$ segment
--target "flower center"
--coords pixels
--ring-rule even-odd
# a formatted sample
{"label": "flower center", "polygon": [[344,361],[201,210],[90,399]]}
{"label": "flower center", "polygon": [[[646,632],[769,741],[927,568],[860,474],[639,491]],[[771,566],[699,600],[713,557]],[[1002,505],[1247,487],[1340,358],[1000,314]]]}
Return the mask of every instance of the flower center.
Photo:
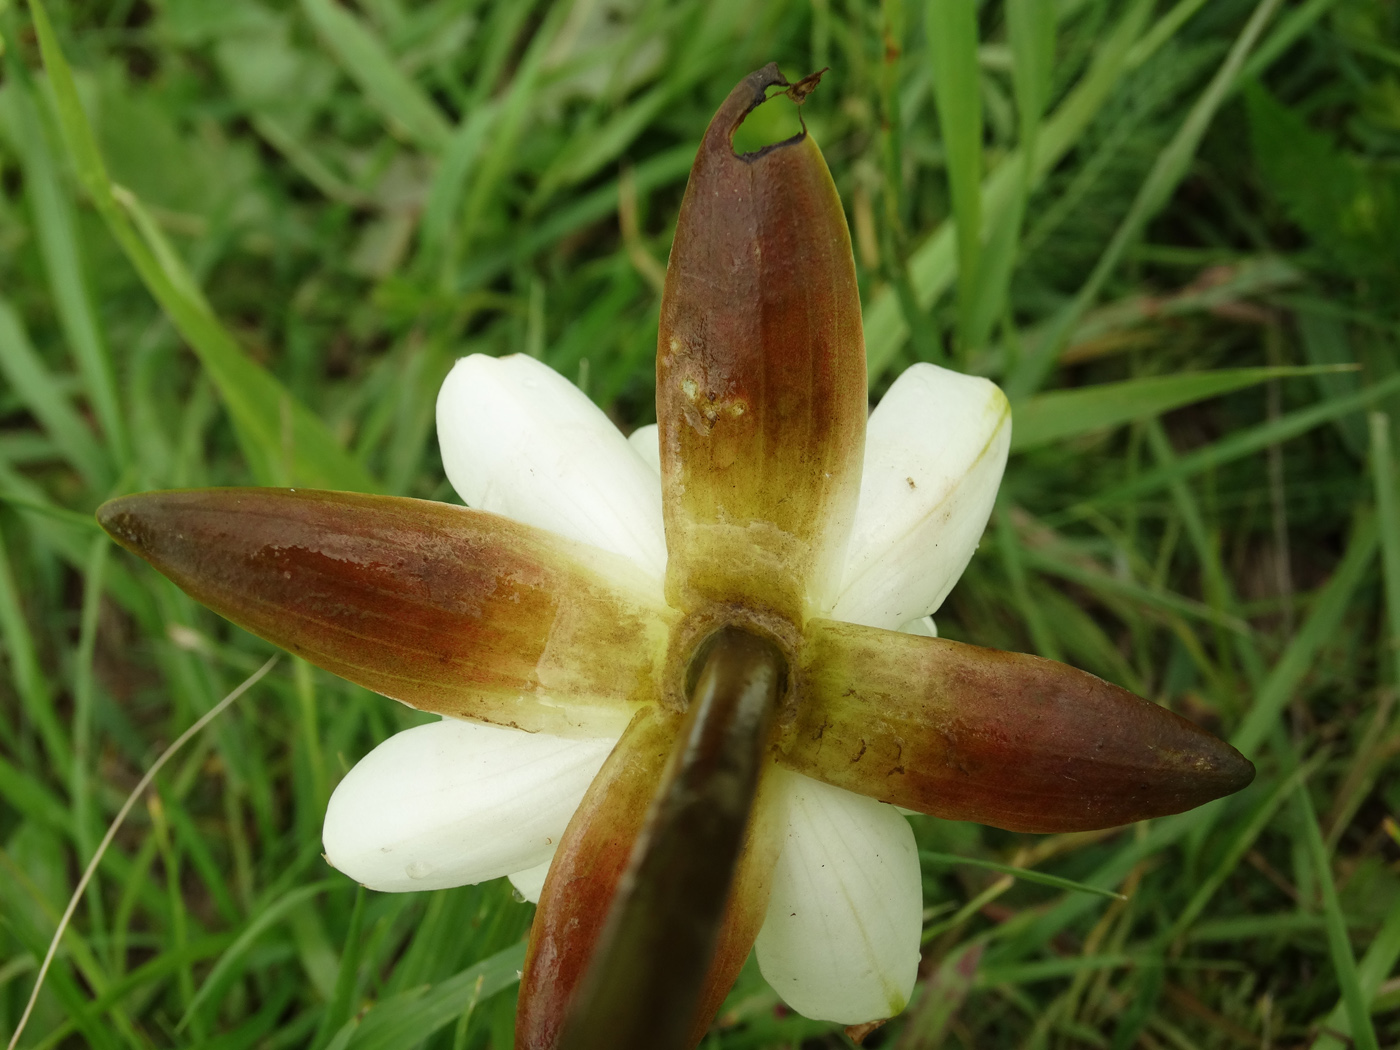
{"label": "flower center", "polygon": [[795,696],[794,680],[800,651],[801,631],[791,620],[770,610],[738,602],[734,603],[710,603],[686,613],[671,631],[663,674],[662,703],[681,713],[688,708],[697,680],[716,641],[726,629],[734,628],[766,640],[774,645],[784,661],[776,711],[778,724],[783,722]]}

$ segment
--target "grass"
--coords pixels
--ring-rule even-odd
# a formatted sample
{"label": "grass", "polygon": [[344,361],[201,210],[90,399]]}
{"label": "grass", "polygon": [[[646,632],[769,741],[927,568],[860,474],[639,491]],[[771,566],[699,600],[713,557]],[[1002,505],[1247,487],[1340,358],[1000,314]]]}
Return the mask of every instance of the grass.
{"label": "grass", "polygon": [[[433,396],[453,359],[468,352],[532,352],[577,382],[626,429],[654,419],[652,366],[661,273],[690,159],[712,109],[740,76],[774,58],[790,76],[833,67],[804,110],[848,207],[864,301],[872,399],[913,360],[991,375],[1011,393],[1021,428],[984,547],[938,617],[944,635],[1066,659],[1204,723],[1244,748],[1260,768],[1254,787],[1195,812],[1106,833],[1039,838],[916,817],[927,905],[924,973],[913,1006],[866,1045],[1067,1048],[1383,1047],[1400,1044],[1400,306],[1400,15],[1383,0],[1131,0],[863,2],[340,0],[51,0],[43,7],[0,1],[0,1036],[12,1032],[73,886],[124,799],[161,750],[271,654],[106,543],[90,514],[109,495],[148,488],[249,483],[326,485],[449,499],[433,439]],[[508,1047],[528,907],[502,883],[402,897],[364,892],[320,861],[319,828],[330,788],[355,759],[416,716],[285,656],[271,674],[175,756],[135,806],[80,903],[21,1043],[24,1047]],[[751,963],[705,1045],[718,1048],[850,1045],[839,1029],[784,1013]]]}

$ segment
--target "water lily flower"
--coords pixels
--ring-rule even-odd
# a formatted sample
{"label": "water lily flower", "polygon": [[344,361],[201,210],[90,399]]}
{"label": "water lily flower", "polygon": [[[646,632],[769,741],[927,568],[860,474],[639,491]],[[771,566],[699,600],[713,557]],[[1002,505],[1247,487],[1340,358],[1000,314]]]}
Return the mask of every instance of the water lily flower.
{"label": "water lily flower", "polygon": [[807,132],[753,154],[735,155],[731,133],[775,85],[802,97],[815,79],[791,85],[770,65],[737,85],[705,133],[682,205],[663,298],[657,360],[657,425],[626,438],[576,387],[533,358],[459,360],[438,397],[438,431],[446,473],[467,507],[344,493],[249,489],[144,494],[112,501],[98,513],[109,533],[221,614],[332,671],[444,719],[392,736],[352,769],[331,798],[323,836],[329,862],[372,889],[433,889],[506,876],[538,906],[522,984],[517,1045],[682,1045],[697,1043],[752,946],[766,978],[789,1005],[807,1016],[852,1024],[894,1016],[908,1003],[918,969],[922,898],[913,831],[895,806],[1027,832],[1101,828],[1181,810],[1244,786],[1253,769],[1234,749],[1167,711],[1064,664],[937,639],[929,621],[974,555],[1009,451],[1010,408],[993,383],[923,364],[904,372],[867,419],[865,363],[854,268],[843,211],[820,153]]}

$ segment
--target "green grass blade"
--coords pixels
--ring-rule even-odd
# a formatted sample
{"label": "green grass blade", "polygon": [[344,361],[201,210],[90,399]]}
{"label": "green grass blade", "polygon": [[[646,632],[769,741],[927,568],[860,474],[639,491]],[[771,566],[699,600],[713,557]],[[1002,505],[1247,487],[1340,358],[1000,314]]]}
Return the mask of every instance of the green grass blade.
{"label": "green grass blade", "polygon": [[260,1001],[256,1012],[249,1014],[244,1022],[231,1030],[196,1043],[203,1050],[253,1050],[271,1045],[270,1034],[275,1032],[279,1040],[303,1038],[310,1018],[303,1014],[298,1023],[288,1024],[285,1018],[288,1006],[296,993],[295,985],[288,983],[278,985]]}
{"label": "green grass blade", "polygon": [[1008,205],[987,222],[986,242],[975,277],[967,343],[973,351],[983,347],[1005,309],[1011,277],[1016,261],[1025,209],[1032,186],[1041,121],[1048,101],[1055,44],[1055,10],[1049,0],[1009,0],[1006,6],[1007,35],[1013,58],[1013,83],[1019,129],[1019,182]]}
{"label": "green grass blade", "polygon": [[191,274],[142,203],[125,193],[120,198],[141,237],[156,272],[153,290],[196,350],[206,370],[218,388],[237,427],[242,448],[258,480],[264,484],[284,485],[295,484],[373,492],[381,486],[332,437],[323,423],[302,404],[276,378],[247,357],[209,307]]}
{"label": "green grass blade", "polygon": [[1186,935],[1188,930],[1268,825],[1282,804],[1322,762],[1320,757],[1307,764],[1296,768],[1259,803],[1246,821],[1236,825],[1231,829],[1226,850],[1208,874],[1198,882],[1196,889],[1189,901],[1176,916],[1169,929],[1163,934],[1162,941],[1170,942]]}
{"label": "green grass blade", "polygon": [[984,966],[977,974],[976,987],[994,987],[1004,984],[1017,985],[1062,978],[1088,972],[1096,972],[1108,969],[1130,968],[1141,964],[1145,957],[1138,954],[1113,953],[1107,954],[1083,955],[1034,963],[991,965]]}
{"label": "green grass blade", "polygon": [[46,786],[0,756],[0,795],[14,811],[53,831],[63,833],[71,827],[69,812],[63,801]]}
{"label": "green grass blade", "polygon": [[0,372],[25,406],[41,424],[47,434],[92,491],[101,496],[112,482],[113,471],[95,436],[64,394],[32,345],[19,316],[7,301],[0,299]]}
{"label": "green grass blade", "polygon": [[1309,614],[1259,690],[1244,722],[1230,738],[1230,743],[1247,756],[1255,752],[1277,725],[1279,718],[1305,675],[1312,669],[1318,652],[1335,634],[1356,590],[1370,568],[1378,540],[1377,522],[1368,512],[1358,515],[1343,559],[1313,601]]}
{"label": "green grass blade", "polygon": [[467,1009],[515,983],[524,962],[525,942],[512,945],[430,988],[411,989],[375,1005],[360,1021],[346,1045],[351,1050],[395,1050],[400,1047],[416,1045],[454,1020]]}
{"label": "green grass blade", "polygon": [[[94,537],[84,577],[84,589],[73,685],[72,744],[74,756],[73,776],[70,784],[75,840],[80,846],[80,858],[84,863],[93,855],[99,840],[90,774],[92,754],[94,693],[96,689],[94,659],[100,610],[106,586],[107,568],[112,545],[105,537]],[[89,898],[94,909],[101,909],[100,895],[95,894]]]}
{"label": "green grass blade", "polygon": [[982,116],[976,4],[971,0],[927,0],[925,25],[930,47],[933,89],[944,148],[957,237],[959,332],[965,354],[971,347],[973,311],[976,300],[982,232],[981,182],[982,176]]}
{"label": "green grass blade", "polygon": [[364,205],[368,203],[367,197],[319,157],[293,132],[284,119],[272,113],[260,111],[255,108],[248,116],[249,123],[267,143],[282,154],[295,170],[329,199],[353,205]]}
{"label": "green grass blade", "polygon": [[50,504],[44,503],[7,492],[0,492],[0,502],[15,508],[20,509],[61,522],[66,525],[87,532],[92,532],[100,528],[92,514],[73,511]]}
{"label": "green grass blade", "polygon": [[1371,403],[1400,390],[1400,375],[1351,395],[1333,399],[1284,415],[1273,421],[1257,425],[1178,458],[1169,465],[1148,472],[1095,498],[1090,505],[1100,507],[1126,503],[1168,486],[1174,482],[1192,477],[1295,437],[1344,414],[1361,410]]}
{"label": "green grass blade", "polygon": [[959,948],[944,957],[935,971],[922,981],[923,991],[913,1008],[899,1040],[899,1047],[929,1048],[944,1045],[945,1035],[964,1003],[976,977],[985,943],[974,941]]}
{"label": "green grass blade", "polygon": [[[1356,982],[1366,1003],[1374,1003],[1382,985],[1391,974],[1400,958],[1400,908],[1394,908],[1389,913],[1356,969]],[[1320,1025],[1322,1033],[1312,1044],[1311,1050],[1346,1050],[1354,1044],[1349,1038],[1351,1034],[1349,1006],[1344,997]]]}
{"label": "green grass blade", "polygon": [[[1166,850],[1197,828],[1206,825],[1212,814],[1218,812],[1221,802],[1215,802],[1195,810],[1149,822],[1146,833],[1123,844],[1081,881],[1105,888],[1119,886],[1141,860]],[[1097,900],[1078,894],[1059,902],[993,951],[997,962],[1007,961],[1038,950],[1097,905]]]}
{"label": "green grass blade", "polygon": [[[485,285],[513,265],[522,262],[545,247],[616,212],[619,204],[619,182],[614,179],[543,218],[537,224],[518,231],[508,244],[468,262],[458,275],[456,289],[457,294]],[[669,149],[650,158],[633,169],[633,180],[636,191],[641,193],[684,182],[695,156],[695,147],[686,145]]]}
{"label": "green grass blade", "polygon": [[499,108],[494,102],[478,106],[457,128],[444,151],[443,159],[434,176],[420,226],[420,257],[429,263],[442,261],[454,237],[453,225],[459,212],[465,188],[499,114]]}
{"label": "green grass blade", "polygon": [[[1093,64],[1041,129],[1032,176],[1033,187],[1072,149],[1130,67],[1127,56],[1153,6],[1149,0],[1133,0],[1117,23],[1099,43]],[[952,283],[957,274],[957,243],[956,222],[945,221],[912,253],[908,261],[909,278],[921,308],[927,309]],[[895,290],[887,287],[866,304],[863,315],[869,383],[877,384],[909,335],[909,328]],[[981,186],[981,208],[985,222],[993,223],[1011,202],[1020,182],[1020,154],[1018,150],[1004,157]]]}
{"label": "green grass blade", "polygon": [[1162,150],[1129,209],[1095,267],[1071,303],[1063,309],[1043,341],[1023,359],[1004,384],[1011,398],[1025,397],[1040,388],[1080,317],[1094,302],[1130,244],[1137,240],[1150,218],[1160,210],[1185,175],[1214,116],[1236,84],[1240,71],[1281,0],[1261,0],[1213,77],[1168,145]]}
{"label": "green grass blade", "polygon": [[1309,793],[1305,790],[1297,794],[1302,815],[1302,827],[1306,847],[1321,894],[1329,948],[1350,1028],[1351,1045],[1357,1050],[1381,1050],[1371,1018],[1368,997],[1361,986],[1344,915],[1333,876],[1331,861]]}
{"label": "green grass blade", "polygon": [[1155,21],[1151,28],[1133,45],[1129,55],[1130,64],[1136,65],[1158,49],[1180,30],[1183,25],[1205,4],[1207,0],[1180,0],[1164,15]]}
{"label": "green grass blade", "polygon": [[238,969],[257,940],[269,929],[290,916],[296,909],[320,894],[341,884],[339,879],[327,879],[290,890],[277,899],[261,907],[233,942],[221,955],[200,986],[177,1025],[177,1030],[185,1028],[207,1000],[217,1005],[218,998],[236,977]]}
{"label": "green grass blade", "polygon": [[1063,654],[1055,633],[1050,630],[1046,614],[1030,593],[1020,540],[1016,533],[1009,500],[1003,497],[998,503],[994,521],[997,544],[1005,573],[1011,585],[1013,602],[1027,624],[1037,654],[1050,660],[1063,661]]}
{"label": "green grass blade", "polygon": [[9,71],[7,97],[32,207],[38,240],[60,322],[82,376],[87,394],[118,469],[125,465],[131,454],[124,420],[121,412],[111,357],[93,307],[73,207],[50,150],[48,136],[32,99],[28,75],[17,61],[6,63]]}
{"label": "green grass blade", "polygon": [[[1184,479],[1178,478],[1167,485],[1173,504],[1197,557],[1201,582],[1200,587],[1208,604],[1222,613],[1238,613],[1238,601],[1223,564],[1217,542],[1208,529],[1199,501]],[[1254,684],[1261,683],[1265,676],[1264,661],[1255,645],[1253,636],[1236,634],[1229,639],[1239,657],[1248,681]],[[1162,469],[1169,469],[1176,464],[1177,458],[1160,420],[1153,419],[1144,427],[1150,451]]]}
{"label": "green grass blade", "polygon": [[[1299,341],[1310,364],[1350,364],[1358,359],[1349,339],[1345,323],[1339,318],[1315,311],[1300,310],[1296,316]],[[1365,456],[1367,445],[1367,429],[1365,420],[1358,416],[1346,416],[1335,421],[1334,425],[1349,450],[1359,459]],[[1337,396],[1354,392],[1363,386],[1365,377],[1357,371],[1320,374],[1316,381],[1317,388],[1326,396]],[[1295,157],[1299,151],[1299,138],[1289,130],[1280,145]],[[1263,93],[1250,90],[1246,95],[1253,123],[1255,111],[1253,104]],[[1281,107],[1269,100],[1271,104],[1268,108]]]}
{"label": "green grass blade", "polygon": [[19,593],[4,540],[0,534],[0,637],[3,641],[11,680],[25,713],[38,732],[51,763],[66,782],[71,777],[73,760],[69,740],[57,714],[53,694],[39,659],[33,635]]}
{"label": "green grass blade", "polygon": [[460,239],[459,251],[466,252],[472,247],[488,209],[488,205],[518,163],[519,144],[533,112],[532,108],[548,50],[568,10],[564,5],[555,5],[547,13],[540,28],[531,41],[501,102],[498,118],[492,125],[490,147],[481,154],[463,206],[458,234]]}
{"label": "green grass blade", "polygon": [[219,915],[225,923],[234,924],[240,922],[241,912],[231,897],[226,870],[216,861],[211,848],[211,844],[203,838],[192,817],[177,798],[172,798],[166,812],[177,842],[189,859]]}
{"label": "green grass blade", "polygon": [[1393,662],[1391,673],[1392,685],[1400,687],[1400,485],[1392,456],[1389,416],[1376,411],[1369,416],[1372,475],[1381,540],[1383,590],[1389,634],[1389,648]]}
{"label": "green grass blade", "polygon": [[1270,379],[1338,371],[1332,367],[1279,367],[1229,369],[1129,380],[1069,390],[1052,391],[1033,396],[1015,407],[1011,451],[1023,451],[1092,432],[1155,416],[1194,403],[1252,386]]}
{"label": "green grass blade", "polygon": [[293,483],[365,491],[377,488],[366,471],[336,443],[325,427],[270,374],[248,358],[209,308],[189,273],[130,194],[123,195],[143,229],[139,235],[118,202],[69,69],[41,0],[33,0],[31,8],[42,54],[56,100],[60,123],[74,168],[112,234],[151,292],[199,357],[227,403],[249,463],[263,483]]}
{"label": "green grass blade", "polygon": [[[1298,268],[1278,256],[1265,254],[1236,260],[1224,271],[1214,270],[1211,282],[1190,286],[1170,296],[1135,294],[1091,311],[1077,324],[1070,338],[1071,345],[1104,339],[1150,323],[1228,307],[1248,298],[1261,297],[1302,280],[1304,275]],[[1338,360],[1310,360],[1311,364],[1352,364],[1353,357]],[[1039,328],[1026,332],[1027,341],[1034,342],[1042,336]],[[1328,383],[1345,385],[1345,376],[1332,376]],[[1355,389],[1354,384],[1347,387],[1348,392]]]}
{"label": "green grass blade", "polygon": [[354,903],[341,952],[334,988],[310,1045],[313,1050],[324,1047],[354,1012],[354,993],[364,946],[361,934],[364,917],[367,892],[363,885],[356,888]]}
{"label": "green grass blade", "polygon": [[478,53],[478,63],[472,71],[472,84],[468,96],[470,104],[465,108],[469,111],[483,103],[499,89],[509,62],[520,53],[524,27],[533,19],[540,17],[537,12],[541,0],[522,0],[518,3],[498,4],[482,22],[483,47]]}
{"label": "green grass blade", "polygon": [[[66,958],[51,968],[46,978],[45,988],[66,1008],[67,1020],[83,1034],[86,1046],[96,1050],[120,1050],[121,1044],[109,1023],[102,1023],[91,1009],[89,991],[81,986],[75,975],[80,968]],[[20,948],[37,958],[42,958],[47,946],[35,930],[25,927],[13,930],[11,943],[18,941]],[[22,906],[16,895],[5,894],[12,898],[4,903],[11,907]],[[0,870],[0,884],[5,883],[4,872]],[[0,860],[8,860],[0,853]]]}
{"label": "green grass blade", "polygon": [[1290,48],[1301,36],[1309,30],[1332,8],[1337,4],[1338,0],[1306,0],[1306,2],[1289,11],[1260,46],[1241,72],[1240,81],[1245,82],[1259,76]]}
{"label": "green grass blade", "polygon": [[1301,931],[1321,931],[1325,923],[1321,916],[1294,911],[1280,912],[1263,911],[1246,915],[1198,923],[1186,936],[1188,943],[1219,943],[1269,937]]}
{"label": "green grass blade", "polygon": [[1084,893],[1116,900],[1127,900],[1122,894],[1112,890],[1025,868],[987,860],[933,851],[920,850],[919,855],[920,862],[948,866],[958,865],[978,867],[1010,875],[1022,880],[1065,890]]}
{"label": "green grass blade", "polygon": [[[674,104],[715,72],[705,56],[708,49],[720,44],[726,21],[735,18],[734,9],[727,11],[716,4],[716,17],[706,17],[694,10],[689,17],[690,24],[680,31],[687,36],[688,46],[680,51],[676,59],[644,93],[619,108],[588,134],[580,136],[561,151],[558,158],[544,174],[533,197],[535,207],[561,188],[577,185],[619,160],[643,132]],[[675,5],[673,17],[684,17],[684,5]],[[762,123],[765,117],[755,114],[748,119]],[[742,127],[735,138],[737,143],[744,135]]]}
{"label": "green grass blade", "polygon": [[125,973],[93,1001],[91,1008],[94,1014],[100,1016],[144,986],[162,980],[194,962],[199,962],[226,949],[233,939],[232,934],[222,933],[197,938],[180,947],[167,950]]}
{"label": "green grass blade", "polygon": [[[50,503],[32,483],[0,465],[0,502],[23,512],[21,518],[41,545],[50,550],[72,569],[82,572],[86,565],[92,536],[102,534],[92,514],[69,511]],[[127,568],[119,563],[111,563],[107,569],[109,594],[124,609],[145,623],[150,621],[144,615],[150,608],[149,597]]]}
{"label": "green grass blade", "polygon": [[1020,128],[1021,147],[1033,161],[1040,121],[1049,100],[1056,41],[1056,20],[1055,5],[1047,0],[1008,0],[1006,7],[1008,42],[1013,56],[1013,85]]}
{"label": "green grass blade", "polygon": [[1080,584],[1094,591],[1123,598],[1136,604],[1212,623],[1238,633],[1249,634],[1249,625],[1234,616],[1219,611],[1204,603],[1169,591],[1153,589],[1127,579],[1121,579],[1108,573],[1071,562],[1053,552],[1032,549],[1024,552],[1025,563],[1040,570]]}
{"label": "green grass blade", "polygon": [[560,189],[577,183],[592,176],[606,165],[616,160],[623,152],[688,84],[670,77],[666,82],[652,89],[620,111],[591,134],[576,141],[574,147],[563,152],[552,169],[545,174],[535,195],[537,200],[546,199]]}
{"label": "green grass blade", "polygon": [[301,9],[346,73],[361,88],[370,104],[387,118],[391,130],[405,137],[427,152],[437,154],[445,151],[452,133],[451,125],[431,99],[400,68],[381,40],[358,18],[334,0],[301,0]]}

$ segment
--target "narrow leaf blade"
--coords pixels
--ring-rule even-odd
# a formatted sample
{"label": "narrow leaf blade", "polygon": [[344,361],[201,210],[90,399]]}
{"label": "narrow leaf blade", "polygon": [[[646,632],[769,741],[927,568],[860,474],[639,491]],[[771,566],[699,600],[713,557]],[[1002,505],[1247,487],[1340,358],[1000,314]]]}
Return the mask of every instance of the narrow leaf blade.
{"label": "narrow leaf blade", "polygon": [[1334,367],[1284,367],[1230,369],[1135,379],[1070,390],[1054,391],[1033,396],[1015,407],[1015,428],[1012,438],[1012,452],[1024,451],[1076,436],[1159,415],[1187,405],[1253,386],[1271,379],[1334,372]]}

